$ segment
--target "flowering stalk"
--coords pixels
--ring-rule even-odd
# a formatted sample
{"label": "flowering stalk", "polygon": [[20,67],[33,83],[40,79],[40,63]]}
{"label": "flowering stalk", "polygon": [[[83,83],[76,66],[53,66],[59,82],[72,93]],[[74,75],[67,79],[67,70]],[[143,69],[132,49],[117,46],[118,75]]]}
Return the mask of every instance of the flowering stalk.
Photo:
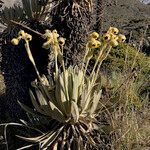
{"label": "flowering stalk", "polygon": [[34,67],[35,70],[39,80],[41,80],[41,78],[39,72],[37,68],[33,57],[29,46],[29,41],[33,40],[32,39],[32,36],[30,34],[26,33],[22,30],[18,33],[18,37],[17,38],[13,38],[11,41],[12,44],[14,45],[18,45],[21,39],[23,39],[25,42],[25,48],[27,52],[29,58]]}
{"label": "flowering stalk", "polygon": [[97,71],[95,77],[96,75],[95,79],[97,79],[98,73],[99,73],[102,62],[108,57],[108,55],[110,52],[112,48],[112,46],[109,46],[108,50],[106,54],[102,60],[101,58],[101,62],[100,60],[99,64],[97,68]]}
{"label": "flowering stalk", "polygon": [[107,44],[104,44],[104,45],[100,51],[97,59],[94,65],[92,72],[90,76],[92,77],[95,71],[96,67],[97,66],[100,59],[103,53],[107,46]]}
{"label": "flowering stalk", "polygon": [[[84,56],[82,65],[81,70],[83,70],[85,61],[86,61],[86,58],[88,54],[91,49],[90,50],[87,43],[86,46],[86,52]],[[88,65],[88,64],[87,63],[87,65]]]}
{"label": "flowering stalk", "polygon": [[25,45],[26,50],[29,58],[34,67],[35,70],[39,80],[41,80],[41,78],[39,72],[37,68],[33,57],[29,46],[29,42],[28,41],[24,41],[26,42]]}
{"label": "flowering stalk", "polygon": [[53,46],[55,57],[55,76],[57,81],[58,77],[58,62],[56,61],[58,61],[57,57],[58,59],[57,47],[55,45]]}

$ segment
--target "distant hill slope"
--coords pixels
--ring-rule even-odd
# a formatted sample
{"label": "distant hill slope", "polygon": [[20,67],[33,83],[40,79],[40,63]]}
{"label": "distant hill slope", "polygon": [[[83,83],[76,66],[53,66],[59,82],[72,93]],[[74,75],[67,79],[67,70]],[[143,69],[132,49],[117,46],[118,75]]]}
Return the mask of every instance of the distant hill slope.
{"label": "distant hill slope", "polygon": [[144,4],[137,0],[116,0],[116,3],[109,3],[106,5],[104,18],[104,22],[103,26],[105,31],[109,26],[115,26],[121,29],[126,35],[130,33],[132,30],[133,34],[133,40],[139,41],[141,37],[141,35],[146,27],[147,26],[149,25],[149,29],[148,30],[150,29],[150,5],[148,5]]}

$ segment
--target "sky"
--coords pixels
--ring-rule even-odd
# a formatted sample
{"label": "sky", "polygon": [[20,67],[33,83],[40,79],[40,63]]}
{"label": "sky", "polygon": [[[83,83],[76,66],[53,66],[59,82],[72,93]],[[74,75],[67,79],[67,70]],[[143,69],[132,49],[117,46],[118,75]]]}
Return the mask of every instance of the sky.
{"label": "sky", "polygon": [[147,4],[148,3],[150,3],[150,0],[139,0],[142,1]]}

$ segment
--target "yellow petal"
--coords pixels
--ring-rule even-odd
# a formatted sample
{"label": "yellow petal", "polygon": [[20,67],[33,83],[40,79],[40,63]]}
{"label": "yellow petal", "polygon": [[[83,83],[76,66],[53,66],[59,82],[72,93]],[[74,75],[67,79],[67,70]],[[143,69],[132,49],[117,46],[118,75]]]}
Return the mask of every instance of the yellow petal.
{"label": "yellow petal", "polygon": [[45,34],[43,34],[43,38],[49,40],[47,39],[53,38],[53,35],[51,31],[47,29],[46,31],[45,29]]}
{"label": "yellow petal", "polygon": [[118,36],[114,34],[111,33],[110,36],[111,34],[111,39],[114,40],[118,40]]}
{"label": "yellow petal", "polygon": [[54,37],[57,38],[59,37],[59,33],[58,35],[57,30],[53,30],[52,32]]}
{"label": "yellow petal", "polygon": [[48,42],[43,43],[42,48],[46,49],[50,49],[51,43],[51,41],[46,41]]}
{"label": "yellow petal", "polygon": [[97,48],[101,46],[102,45],[100,41],[97,40],[96,43],[97,41]]}

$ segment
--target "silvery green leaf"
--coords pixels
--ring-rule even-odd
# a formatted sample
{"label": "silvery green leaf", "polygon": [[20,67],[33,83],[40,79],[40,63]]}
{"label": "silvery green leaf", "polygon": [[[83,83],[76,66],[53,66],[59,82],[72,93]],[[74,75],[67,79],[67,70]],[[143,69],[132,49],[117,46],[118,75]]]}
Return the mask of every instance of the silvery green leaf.
{"label": "silvery green leaf", "polygon": [[71,101],[71,115],[74,121],[74,122],[78,122],[79,118],[79,111],[77,103],[73,101]]}
{"label": "silvery green leaf", "polygon": [[78,99],[78,97],[79,83],[78,76],[78,75],[74,73],[73,78],[73,89],[72,98],[76,103]]}
{"label": "silvery green leaf", "polygon": [[52,118],[58,120],[60,122],[65,122],[66,120],[65,116],[61,110],[57,107],[56,106],[55,104],[49,101],[50,109],[50,113]]}
{"label": "silvery green leaf", "polygon": [[62,75],[61,74],[58,78],[58,80],[56,82],[55,97],[56,97],[57,105],[63,113],[67,115],[66,110],[68,108],[65,107],[67,103],[67,99],[66,94],[64,82]]}
{"label": "silvery green leaf", "polygon": [[36,94],[38,102],[39,102],[40,106],[47,105],[48,105],[48,100],[46,100],[46,95],[44,98],[43,94],[44,95],[39,89],[35,89]]}
{"label": "silvery green leaf", "polygon": [[41,109],[39,103],[38,104],[37,100],[34,95],[32,91],[30,89],[29,91],[30,97],[33,105],[38,112],[44,114],[43,110]]}
{"label": "silvery green leaf", "polygon": [[92,104],[89,110],[90,113],[88,114],[92,115],[95,111],[97,108],[100,98],[101,98],[102,90],[98,91],[100,92],[96,92],[94,93],[94,97],[92,103]]}
{"label": "silvery green leaf", "polygon": [[85,88],[84,94],[82,96],[84,99],[81,100],[83,101],[81,107],[82,105],[82,113],[84,113],[84,111],[88,108],[91,101],[92,93],[91,95],[93,88],[93,83],[89,81],[88,82]]}

